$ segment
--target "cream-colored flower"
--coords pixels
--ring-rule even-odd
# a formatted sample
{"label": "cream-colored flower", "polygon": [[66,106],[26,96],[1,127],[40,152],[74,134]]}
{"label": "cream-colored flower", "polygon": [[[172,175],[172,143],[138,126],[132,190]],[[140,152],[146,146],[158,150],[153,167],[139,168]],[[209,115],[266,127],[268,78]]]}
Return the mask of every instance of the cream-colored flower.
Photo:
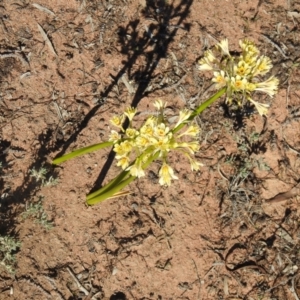
{"label": "cream-colored flower", "polygon": [[145,124],[140,130],[140,134],[143,135],[150,137],[152,137],[154,134],[154,123],[153,125],[151,124]]}
{"label": "cream-colored flower", "polygon": [[198,171],[200,168],[201,166],[202,168],[203,164],[193,159],[190,159],[190,164],[192,172],[193,171]]}
{"label": "cream-colored flower", "polygon": [[119,144],[115,144],[114,149],[113,147],[114,152],[115,152],[119,155],[123,155],[127,153],[123,151],[125,150],[120,146],[122,145]]}
{"label": "cream-colored flower", "polygon": [[216,83],[215,87],[217,88],[215,89],[219,89],[225,86],[226,86],[228,79],[224,71],[222,70],[218,72],[217,71],[213,73],[214,75],[213,80],[212,78],[212,82],[215,82]]}
{"label": "cream-colored flower", "polygon": [[236,66],[234,66],[234,70],[235,74],[242,77],[246,76],[250,74],[252,70],[252,67],[247,63],[243,60],[241,60],[241,62],[240,60]]}
{"label": "cream-colored flower", "polygon": [[157,121],[157,117],[153,116],[149,116],[151,117],[148,117],[144,124],[145,125],[154,125]]}
{"label": "cream-colored flower", "polygon": [[[239,42],[242,52],[240,56],[231,56],[228,48],[228,40],[226,39],[217,44],[215,52],[219,51],[219,56],[212,56],[213,63],[208,59],[209,55],[207,53],[199,63],[204,65],[200,69],[212,70],[214,74],[212,81],[217,89],[227,87],[226,94],[226,103],[230,105],[233,103],[240,106],[244,104],[244,100],[251,96],[254,91],[264,92],[265,93],[272,97],[277,93],[278,89],[279,80],[273,76],[265,81],[261,82],[258,76],[267,74],[273,66],[270,58],[264,55],[260,56],[259,50],[252,41],[246,39]],[[255,104],[255,106],[259,109],[261,115],[266,113],[266,105]],[[223,58],[224,55],[230,56],[229,58]]]}
{"label": "cream-colored flower", "polygon": [[142,150],[143,150],[147,147],[151,145],[151,143],[150,139],[146,136],[138,136],[135,141],[137,147],[141,149]]}
{"label": "cream-colored flower", "polygon": [[132,139],[138,135],[139,133],[136,129],[132,128],[127,128],[126,131],[126,136],[131,139]]}
{"label": "cream-colored flower", "polygon": [[117,155],[116,158],[118,161],[117,166],[120,166],[124,171],[127,168],[130,162],[130,161],[129,157],[124,155],[125,156],[121,156]]}
{"label": "cream-colored flower", "polygon": [[257,60],[256,65],[253,72],[253,76],[262,75],[264,75],[270,71],[270,70],[273,66],[270,58],[266,56],[262,56]]}
{"label": "cream-colored flower", "polygon": [[258,49],[252,41],[245,39],[239,41],[240,47],[245,51],[243,52],[249,55],[254,56],[255,56],[259,55],[259,51]]}
{"label": "cream-colored flower", "polygon": [[147,162],[150,157],[151,159],[152,153],[144,153],[140,158],[142,163],[146,163]]}
{"label": "cream-colored flower", "polygon": [[162,110],[166,108],[167,104],[167,103],[162,101],[161,99],[157,99],[154,103],[153,106],[158,110]]}
{"label": "cream-colored flower", "polygon": [[208,62],[207,59],[203,58],[199,60],[199,65],[201,65],[197,68],[201,71],[209,71],[214,70],[214,68],[211,63]]}
{"label": "cream-colored flower", "polygon": [[179,114],[179,118],[175,126],[173,127],[175,128],[179,125],[187,121],[191,115],[192,113],[193,112],[187,109],[184,109],[180,111]]}
{"label": "cream-colored flower", "polygon": [[256,66],[257,60],[258,59],[257,56],[254,56],[248,53],[245,53],[241,56],[240,61],[243,61],[252,68],[254,68]]}
{"label": "cream-colored flower", "polygon": [[271,97],[272,97],[277,93],[279,81],[276,77],[272,76],[270,78],[263,82],[256,83],[256,87],[255,90],[263,92],[267,94]]}
{"label": "cream-colored flower", "polygon": [[158,137],[159,138],[165,137],[169,132],[170,130],[171,129],[164,124],[165,123],[161,123],[157,125],[154,129],[154,136]]}
{"label": "cream-colored flower", "polygon": [[131,141],[130,143],[127,139],[126,141],[119,143],[121,144],[117,144],[114,146],[114,150],[118,155],[122,156],[128,153],[132,150],[133,146],[132,147]]}
{"label": "cream-colored flower", "polygon": [[184,135],[194,137],[198,136],[199,132],[200,134],[200,129],[198,125],[194,124],[193,124],[189,126],[186,131],[179,135],[179,137],[183,136]]}
{"label": "cream-colored flower", "polygon": [[254,104],[257,110],[261,116],[266,115],[267,115],[269,106],[268,104],[265,104],[257,102],[250,98],[248,98],[249,101]]}
{"label": "cream-colored flower", "polygon": [[231,86],[234,91],[241,91],[245,90],[245,89],[247,85],[247,83],[248,83],[246,78],[242,78],[242,77],[238,75],[234,77],[231,77]]}
{"label": "cream-colored flower", "polygon": [[111,124],[119,128],[123,131],[124,131],[123,127],[122,126],[124,122],[124,115],[120,116],[113,116],[111,120],[110,119]]}
{"label": "cream-colored flower", "polygon": [[249,92],[253,92],[256,88],[256,84],[249,82],[248,81],[245,87],[245,91],[246,90]]}
{"label": "cream-colored flower", "polygon": [[197,141],[194,141],[190,142],[186,142],[178,143],[178,147],[186,149],[192,154],[195,154],[195,152],[198,152],[200,148],[199,143]]}
{"label": "cream-colored flower", "polygon": [[109,137],[109,141],[116,143],[121,139],[121,135],[117,132],[115,130],[111,130],[111,133]]}
{"label": "cream-colored flower", "polygon": [[124,112],[124,113],[128,118],[130,122],[131,122],[133,118],[137,112],[137,109],[133,107],[128,107]]}
{"label": "cream-colored flower", "polygon": [[165,185],[170,186],[171,184],[171,179],[178,179],[178,177],[174,175],[174,171],[168,164],[164,163],[163,164],[159,172],[160,179],[159,180],[160,185]]}
{"label": "cream-colored flower", "polygon": [[216,57],[215,56],[211,50],[207,50],[206,52],[205,50],[205,57],[206,57],[208,61],[212,63],[216,61]]}
{"label": "cream-colored flower", "polygon": [[216,60],[216,58],[211,50],[207,50],[206,52],[205,50],[204,57],[201,59],[200,59],[198,63],[200,64],[199,69],[200,70],[202,71],[207,70],[213,70],[214,68],[214,66],[213,65]]}
{"label": "cream-colored flower", "polygon": [[[184,109],[179,112],[178,123],[174,126],[170,127],[166,120],[160,116],[152,116],[148,118],[138,131],[131,124],[132,119],[136,113],[136,109],[128,108],[122,117],[113,117],[112,122],[115,126],[120,126],[126,115],[130,120],[130,127],[121,134],[115,131],[111,132],[110,139],[115,142],[113,151],[116,153],[117,165],[123,169],[129,171],[130,175],[136,177],[141,177],[145,175],[143,166],[151,162],[154,156],[163,161],[163,165],[159,172],[160,178],[159,180],[161,185],[170,185],[172,180],[177,178],[174,174],[173,170],[166,162],[168,154],[172,150],[181,152],[188,157],[192,170],[198,170],[201,165],[190,156],[199,150],[199,144],[197,138],[200,130],[196,123],[191,123],[190,118],[192,111]],[[156,100],[154,106],[160,110],[164,109],[167,105],[161,100]],[[129,160],[135,156],[135,161]],[[183,142],[180,138],[185,137]],[[183,125],[178,128],[179,124]]]}
{"label": "cream-colored flower", "polygon": [[120,144],[121,146],[124,150],[124,152],[128,152],[127,153],[131,151],[133,147],[131,142],[127,140],[125,141]]}
{"label": "cream-colored flower", "polygon": [[156,140],[157,141],[153,141],[154,151],[155,154],[158,151],[162,152],[161,154],[165,152],[169,152],[173,147],[174,146],[171,142],[170,144],[171,136],[169,135],[166,136],[161,138]]}
{"label": "cream-colored flower", "polygon": [[126,169],[129,170],[131,175],[136,177],[140,178],[146,175],[145,174],[145,173],[141,166],[141,163],[140,162],[136,162],[136,163],[128,168]]}
{"label": "cream-colored flower", "polygon": [[219,44],[218,42],[217,47],[219,47],[223,53],[224,54],[228,56],[230,56],[228,43],[228,39],[223,39]]}

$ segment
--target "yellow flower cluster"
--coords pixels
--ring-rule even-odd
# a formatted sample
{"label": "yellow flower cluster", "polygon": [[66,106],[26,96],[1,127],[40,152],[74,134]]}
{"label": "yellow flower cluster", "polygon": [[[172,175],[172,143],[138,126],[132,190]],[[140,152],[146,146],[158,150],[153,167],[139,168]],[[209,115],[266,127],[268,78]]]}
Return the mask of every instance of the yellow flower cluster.
{"label": "yellow flower cluster", "polygon": [[239,43],[242,50],[240,56],[232,56],[229,51],[228,40],[226,38],[216,45],[215,53],[211,50],[206,51],[203,58],[199,62],[199,70],[209,70],[213,71],[214,76],[212,80],[215,84],[216,89],[227,87],[227,96],[226,100],[230,105],[233,101],[240,106],[247,100],[253,103],[257,109],[260,115],[266,115],[268,110],[269,105],[260,103],[255,101],[251,98],[251,94],[255,91],[266,93],[271,97],[277,93],[279,81],[276,77],[272,76],[263,82],[261,77],[269,72],[272,67],[271,61],[269,57],[262,55],[260,57],[260,52],[253,42],[246,40],[240,41]]}
{"label": "yellow flower cluster", "polygon": [[[197,140],[200,129],[196,124],[188,120],[193,112],[185,109],[179,112],[178,120],[174,127],[170,128],[164,116],[164,109],[167,104],[158,99],[153,106],[158,110],[158,114],[148,117],[139,130],[132,127],[132,121],[137,111],[136,109],[131,107],[126,109],[123,115],[119,116],[115,116],[110,120],[111,124],[115,126],[121,130],[121,134],[112,129],[109,140],[115,144],[113,150],[116,152],[117,166],[119,166],[124,170],[129,170],[131,175],[137,177],[141,177],[145,175],[144,167],[145,163],[155,155],[162,161],[162,166],[159,172],[159,183],[162,185],[170,185],[172,179],[178,179],[170,165],[168,165],[167,158],[169,152],[173,150],[179,151],[187,157],[190,163],[192,170],[198,170],[202,164],[195,160],[192,155],[199,150],[199,144]],[[126,117],[129,119],[129,126],[125,131],[122,125]],[[184,125],[182,129],[178,130],[178,126]]]}

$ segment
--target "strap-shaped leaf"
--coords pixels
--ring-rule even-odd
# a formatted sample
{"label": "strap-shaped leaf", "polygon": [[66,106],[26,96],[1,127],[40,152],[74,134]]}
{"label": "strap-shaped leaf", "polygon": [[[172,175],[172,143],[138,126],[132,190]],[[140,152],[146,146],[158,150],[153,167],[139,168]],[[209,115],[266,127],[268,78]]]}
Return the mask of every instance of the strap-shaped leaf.
{"label": "strap-shaped leaf", "polygon": [[[120,191],[127,185],[133,181],[136,177],[130,175],[129,171],[123,171],[114,179],[102,188],[95,192],[88,195],[87,197],[87,201],[86,201],[88,205],[93,205],[101,202],[107,199],[112,198],[113,198],[124,195]],[[146,169],[152,162],[158,158],[159,154],[158,151],[157,153],[148,159],[143,165],[143,169]],[[128,179],[126,176],[129,175]]]}
{"label": "strap-shaped leaf", "polygon": [[60,157],[53,160],[52,164],[57,165],[62,163],[63,162],[76,157],[82,155],[98,150],[103,148],[108,147],[113,145],[113,142],[103,142],[105,143],[100,143],[89,146],[79,149],[76,150],[70,153],[64,155]]}

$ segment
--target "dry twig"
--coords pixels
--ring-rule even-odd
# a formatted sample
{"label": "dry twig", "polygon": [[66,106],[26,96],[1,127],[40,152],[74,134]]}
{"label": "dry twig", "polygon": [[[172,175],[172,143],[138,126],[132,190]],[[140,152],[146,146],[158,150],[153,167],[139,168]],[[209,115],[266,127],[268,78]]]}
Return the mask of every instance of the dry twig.
{"label": "dry twig", "polygon": [[102,292],[99,292],[95,294],[93,295],[95,296],[92,296],[92,292],[88,292],[82,285],[77,278],[73,272],[68,266],[67,269],[69,273],[75,282],[80,291],[82,292],[87,296],[83,299],[86,300],[98,300],[95,297],[99,294]]}
{"label": "dry twig", "polygon": [[288,59],[288,56],[286,56],[283,50],[274,42],[267,36],[263,34],[262,34],[269,43],[277,49],[282,56],[286,59]]}
{"label": "dry twig", "polygon": [[43,38],[47,45],[50,49],[52,53],[56,56],[58,56],[55,50],[53,45],[47,35],[43,28],[42,29],[41,25],[38,24],[38,28]]}
{"label": "dry twig", "polygon": [[55,16],[55,13],[45,7],[40,5],[36,3],[33,3],[32,6],[33,6],[41,11],[42,11],[49,14],[53,16]]}

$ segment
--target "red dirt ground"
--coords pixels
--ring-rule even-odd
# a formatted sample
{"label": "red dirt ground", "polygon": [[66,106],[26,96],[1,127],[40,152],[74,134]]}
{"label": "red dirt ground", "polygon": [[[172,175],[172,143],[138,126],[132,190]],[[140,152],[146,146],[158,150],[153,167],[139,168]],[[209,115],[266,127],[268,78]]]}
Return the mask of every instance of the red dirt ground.
{"label": "red dirt ground", "polygon": [[[15,253],[14,273],[1,268],[0,299],[108,299],[112,300],[137,299],[204,299],[300,299],[299,265],[300,238],[299,217],[300,94],[299,66],[300,60],[300,2],[291,0],[258,1],[156,0],[85,0],[55,1],[5,0],[0,3],[0,148],[1,236],[10,236],[21,242]],[[161,187],[158,182],[159,163],[153,163],[146,176],[130,184],[131,195],[110,200],[89,208],[85,203],[86,195],[117,175],[120,171],[111,160],[110,148],[67,161],[57,168],[50,165],[54,158],[78,148],[107,140],[110,129],[109,118],[136,104],[141,114],[153,110],[152,104],[158,97],[168,102],[171,114],[176,114],[183,107],[193,108],[211,95],[209,75],[198,72],[197,62],[205,50],[227,37],[232,51],[239,51],[238,40],[247,38],[256,42],[262,53],[269,56],[275,64],[272,73],[280,79],[279,93],[272,99],[266,99],[271,105],[267,120],[251,110],[238,113],[227,109],[222,98],[198,118],[202,131],[200,140],[201,150],[196,156],[205,166],[198,172],[192,173],[184,158],[173,156],[172,161],[178,179],[168,188]],[[47,169],[44,185],[33,176],[33,170]],[[58,178],[58,184],[46,186],[53,178]]]}

